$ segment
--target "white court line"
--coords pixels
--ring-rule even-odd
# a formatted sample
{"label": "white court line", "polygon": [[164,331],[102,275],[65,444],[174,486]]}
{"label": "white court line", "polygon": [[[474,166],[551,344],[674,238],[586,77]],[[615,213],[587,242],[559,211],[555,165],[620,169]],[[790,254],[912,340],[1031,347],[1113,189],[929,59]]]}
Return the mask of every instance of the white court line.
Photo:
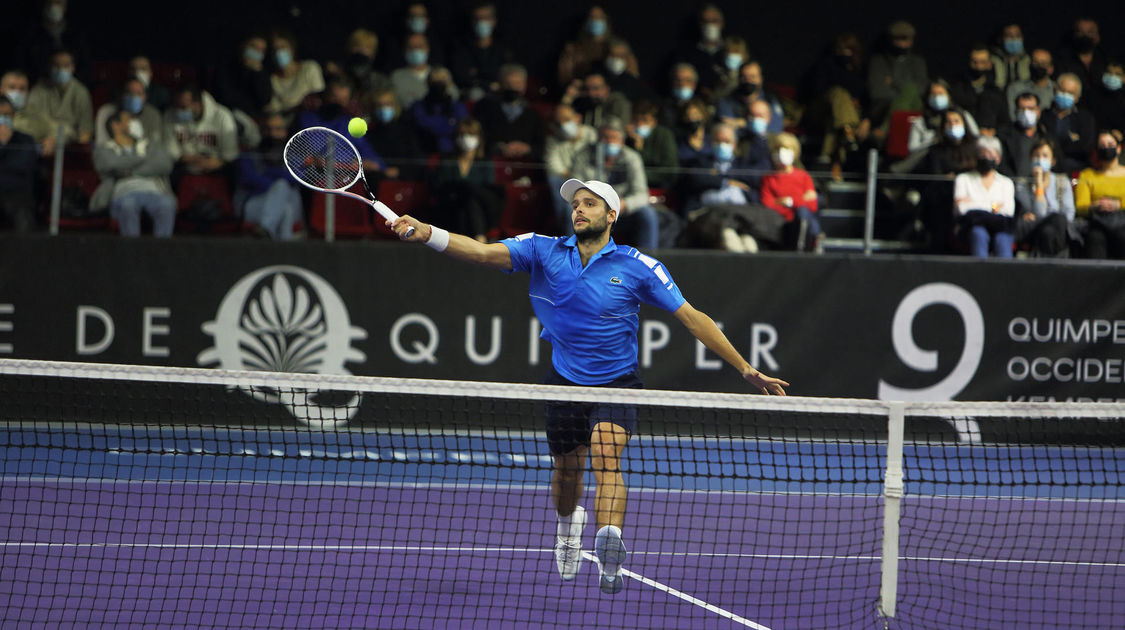
{"label": "white court line", "polygon": [[[622,568],[621,573],[650,587],[673,596],[686,602],[700,607],[719,616],[730,620],[743,626],[758,630],[771,630],[769,628],[712,604],[706,602],[679,590],[646,577],[630,570]],[[588,552],[583,552],[582,556],[600,566],[596,556]]]}
{"label": "white court line", "polygon": [[[532,547],[404,545],[346,544],[276,544],[242,543],[95,542],[77,543],[16,541],[0,541],[0,548],[89,549],[216,549],[258,551],[359,552],[484,553],[539,554],[553,553],[553,549]],[[868,555],[797,554],[771,554],[657,551],[629,551],[630,556],[697,558],[723,558],[746,559],[876,562],[881,560],[880,556]],[[899,556],[902,561],[1011,565],[1125,568],[1125,562],[1094,562],[1051,560],[1031,560],[972,558],[951,558],[916,556]],[[583,552],[585,556],[596,562],[596,558],[588,552]],[[639,580],[641,576],[632,576]]]}
{"label": "white court line", "polygon": [[[518,491],[547,492],[551,486],[544,484],[469,482],[398,482],[355,480],[269,480],[253,479],[243,480],[221,479],[210,480],[146,479],[82,478],[10,475],[0,477],[0,483],[45,483],[82,485],[87,484],[136,485],[153,484],[172,484],[217,486],[221,485],[333,486],[398,489]],[[882,497],[882,482],[826,481],[809,482],[801,481],[775,481],[765,483],[790,484],[873,484],[878,486],[878,492],[866,493],[815,491],[712,489],[697,489],[630,487],[628,493],[651,494],[749,495],[758,496],[812,496],[873,499]],[[934,501],[983,499],[994,500],[1051,502],[1094,503],[1125,503],[1125,498],[1071,497],[1037,497],[979,494],[949,495],[908,494],[904,499]]]}

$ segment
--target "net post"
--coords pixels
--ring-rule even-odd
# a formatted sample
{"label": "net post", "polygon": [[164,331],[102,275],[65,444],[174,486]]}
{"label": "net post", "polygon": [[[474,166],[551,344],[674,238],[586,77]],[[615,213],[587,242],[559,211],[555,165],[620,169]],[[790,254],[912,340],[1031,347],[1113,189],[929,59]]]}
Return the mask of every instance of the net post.
{"label": "net post", "polygon": [[894,618],[897,594],[899,547],[899,533],[901,501],[904,494],[903,455],[905,405],[903,402],[891,402],[888,409],[887,459],[884,490],[884,507],[883,540],[881,559],[881,578],[880,597],[878,609],[879,615],[885,619]]}

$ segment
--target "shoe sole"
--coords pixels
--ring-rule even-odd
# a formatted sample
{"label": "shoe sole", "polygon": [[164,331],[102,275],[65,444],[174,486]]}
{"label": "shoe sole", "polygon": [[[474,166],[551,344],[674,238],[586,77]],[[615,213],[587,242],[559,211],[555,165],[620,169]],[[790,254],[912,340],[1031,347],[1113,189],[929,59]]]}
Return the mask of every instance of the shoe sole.
{"label": "shoe sole", "polygon": [[[563,581],[572,581],[576,578],[578,573],[580,572],[583,559],[582,547],[580,545],[577,549],[578,556],[576,569],[574,575],[567,577],[559,566],[556,557],[556,569]],[[577,509],[581,509],[581,516],[578,522],[580,524],[579,528],[580,532],[584,529],[588,518],[585,510],[579,506]]]}
{"label": "shoe sole", "polygon": [[[621,573],[621,567],[624,563],[627,555],[627,551],[621,538],[617,536],[606,535],[597,539],[595,543],[595,552],[600,563],[602,572],[599,585],[602,592],[606,594],[615,594],[624,589],[624,582]],[[605,570],[607,566],[615,568],[611,574]]]}

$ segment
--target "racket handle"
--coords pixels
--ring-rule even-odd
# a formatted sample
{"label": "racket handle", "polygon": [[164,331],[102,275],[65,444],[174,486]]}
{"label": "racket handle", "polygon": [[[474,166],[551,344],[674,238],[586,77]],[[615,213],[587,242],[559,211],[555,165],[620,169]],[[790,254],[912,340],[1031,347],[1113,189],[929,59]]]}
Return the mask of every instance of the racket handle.
{"label": "racket handle", "polygon": [[[372,202],[372,207],[385,219],[392,222],[398,218],[398,215],[385,204],[382,202],[377,200]],[[404,236],[408,238],[414,234],[415,229],[409,226]]]}

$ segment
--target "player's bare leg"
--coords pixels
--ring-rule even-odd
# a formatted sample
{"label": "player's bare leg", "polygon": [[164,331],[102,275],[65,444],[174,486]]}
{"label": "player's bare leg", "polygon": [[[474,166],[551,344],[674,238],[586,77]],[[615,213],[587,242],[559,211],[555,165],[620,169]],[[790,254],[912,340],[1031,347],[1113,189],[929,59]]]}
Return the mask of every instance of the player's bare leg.
{"label": "player's bare leg", "polygon": [[629,438],[628,432],[617,424],[603,422],[596,425],[591,433],[591,465],[597,483],[595,501],[596,518],[599,528],[595,542],[595,551],[601,565],[600,587],[603,593],[614,594],[621,591],[624,585],[620,570],[627,554],[621,533],[627,501],[625,484],[620,468],[620,458]]}
{"label": "player's bare leg", "polygon": [[580,446],[570,453],[553,456],[552,496],[557,513],[561,516],[569,516],[574,510],[584,491],[583,480],[588,449],[584,446]]}
{"label": "player's bare leg", "polygon": [[585,511],[578,503],[583,493],[583,477],[585,470],[588,448],[581,446],[568,454],[553,456],[552,497],[558,517],[555,551],[557,569],[563,580],[572,580],[578,574],[582,561],[582,549],[581,536],[587,519]]}
{"label": "player's bare leg", "polygon": [[627,498],[627,493],[620,467],[620,458],[629,438],[628,432],[620,426],[612,423],[605,422],[595,425],[591,435],[591,466],[596,482],[595,509],[598,528],[610,525],[620,528],[623,524]]}

